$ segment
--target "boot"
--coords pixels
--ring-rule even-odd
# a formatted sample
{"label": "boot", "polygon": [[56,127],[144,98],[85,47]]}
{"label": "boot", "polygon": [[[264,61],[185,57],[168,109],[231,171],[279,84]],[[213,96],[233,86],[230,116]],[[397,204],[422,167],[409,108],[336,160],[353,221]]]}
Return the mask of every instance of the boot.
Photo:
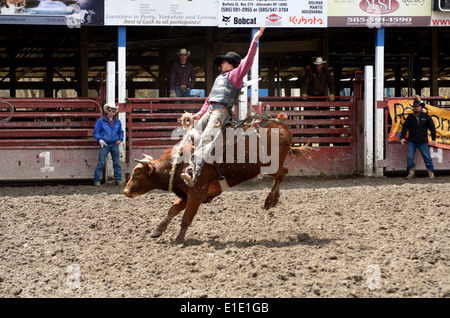
{"label": "boot", "polygon": [[435,178],[434,177],[434,172],[428,169],[427,170],[428,174],[431,179]]}
{"label": "boot", "polygon": [[415,177],[415,170],[413,167],[412,170],[411,168],[407,177],[404,179],[410,179]]}
{"label": "boot", "polygon": [[184,181],[188,187],[192,187],[194,185],[194,181],[192,177],[192,176],[185,172],[181,174],[181,177]]}
{"label": "boot", "polygon": [[190,166],[188,166],[185,171],[181,175],[181,177],[184,181],[188,187],[193,187],[194,183],[195,185],[194,173],[193,168]]}

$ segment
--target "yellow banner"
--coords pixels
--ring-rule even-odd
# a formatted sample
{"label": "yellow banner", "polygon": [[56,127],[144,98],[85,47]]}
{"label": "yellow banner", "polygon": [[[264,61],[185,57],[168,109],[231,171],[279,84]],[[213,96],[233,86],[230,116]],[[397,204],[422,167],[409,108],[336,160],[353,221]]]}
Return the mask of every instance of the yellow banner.
{"label": "yellow banner", "polygon": [[[450,111],[426,104],[422,111],[430,115],[434,122],[436,130],[436,147],[442,147],[440,148],[450,149]],[[388,100],[389,111],[392,122],[390,131],[388,135],[388,141],[400,141],[400,133],[401,133],[403,124],[409,114],[413,113],[413,107],[412,109],[413,100],[410,99],[406,100]],[[431,142],[431,135],[428,131],[428,138],[430,144]]]}

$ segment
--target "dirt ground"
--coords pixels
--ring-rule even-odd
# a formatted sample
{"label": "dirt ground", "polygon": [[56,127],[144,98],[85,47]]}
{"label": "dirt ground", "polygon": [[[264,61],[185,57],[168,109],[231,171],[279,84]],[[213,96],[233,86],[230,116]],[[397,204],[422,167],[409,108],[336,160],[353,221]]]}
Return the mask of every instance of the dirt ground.
{"label": "dirt ground", "polygon": [[400,177],[328,179],[290,177],[282,184],[280,204],[271,210],[263,210],[263,201],[271,186],[271,181],[268,177],[261,181],[253,180],[229,190],[200,209],[187,233],[185,246],[172,245],[179,230],[181,215],[177,216],[163,235],[157,239],[150,238],[150,234],[164,217],[176,195],[156,190],[133,200],[122,195],[123,187],[112,186],[68,185],[20,187],[0,187],[0,297],[149,297],[200,298],[269,297],[273,298],[356,297],[378,298],[419,297],[433,298],[450,297],[450,198],[449,192],[450,176],[437,177],[433,180],[423,177],[408,181]]}

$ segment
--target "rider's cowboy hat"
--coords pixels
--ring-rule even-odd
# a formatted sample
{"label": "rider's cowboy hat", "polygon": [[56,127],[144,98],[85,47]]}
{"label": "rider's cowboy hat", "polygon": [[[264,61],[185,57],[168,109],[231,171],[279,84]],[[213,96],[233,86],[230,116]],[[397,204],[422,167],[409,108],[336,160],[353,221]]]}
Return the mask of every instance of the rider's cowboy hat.
{"label": "rider's cowboy hat", "polygon": [[239,54],[229,51],[231,52],[226,53],[226,55],[221,55],[217,56],[214,58],[214,62],[215,64],[220,66],[222,64],[223,60],[227,61],[231,64],[232,64],[236,67],[238,67],[241,61],[241,57]]}

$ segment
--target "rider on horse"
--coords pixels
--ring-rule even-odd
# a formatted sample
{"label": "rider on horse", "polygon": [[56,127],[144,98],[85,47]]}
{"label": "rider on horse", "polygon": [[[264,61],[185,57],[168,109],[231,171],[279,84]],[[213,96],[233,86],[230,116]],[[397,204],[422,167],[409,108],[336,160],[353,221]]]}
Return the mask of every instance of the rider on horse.
{"label": "rider on horse", "polygon": [[199,143],[189,160],[189,164],[181,175],[182,178],[189,187],[193,186],[200,174],[204,164],[205,148],[211,140],[211,134],[218,126],[222,127],[227,118],[232,115],[232,107],[237,103],[240,92],[243,86],[243,80],[251,68],[256,53],[258,40],[263,34],[265,27],[261,27],[254,35],[248,52],[243,60],[236,52],[229,52],[225,55],[221,55],[214,58],[215,64],[220,65],[222,69],[222,73],[216,78],[210,93],[200,111],[192,116],[192,120],[197,120],[195,128],[199,130],[203,130]]}

